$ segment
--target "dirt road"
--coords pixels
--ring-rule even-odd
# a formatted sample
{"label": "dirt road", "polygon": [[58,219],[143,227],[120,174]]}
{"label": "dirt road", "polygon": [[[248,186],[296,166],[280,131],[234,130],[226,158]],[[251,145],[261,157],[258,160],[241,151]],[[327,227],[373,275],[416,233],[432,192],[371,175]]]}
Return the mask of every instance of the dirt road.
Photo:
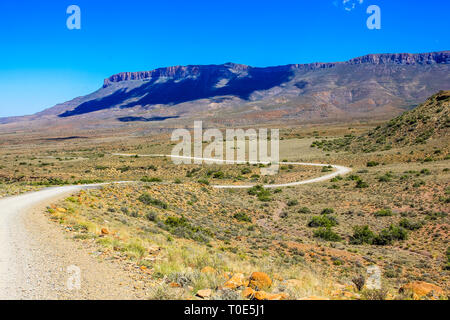
{"label": "dirt road", "polygon": [[46,189],[41,191],[0,199],[0,300],[21,299],[140,299],[143,294],[134,288],[135,284],[127,272],[111,262],[101,262],[88,249],[79,247],[78,243],[65,237],[65,233],[42,213],[48,204],[82,189],[98,187],[97,184],[87,186],[68,186]]}

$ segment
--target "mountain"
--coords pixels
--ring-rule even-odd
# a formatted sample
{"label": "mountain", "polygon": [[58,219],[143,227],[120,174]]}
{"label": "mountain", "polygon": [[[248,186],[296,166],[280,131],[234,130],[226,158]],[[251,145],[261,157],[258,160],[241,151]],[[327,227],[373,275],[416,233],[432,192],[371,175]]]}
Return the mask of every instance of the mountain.
{"label": "mountain", "polygon": [[405,112],[401,115],[392,119],[384,124],[379,126],[365,134],[358,137],[350,135],[339,139],[318,141],[312,144],[327,151],[336,150],[371,152],[383,150],[388,150],[394,147],[398,147],[424,144],[434,139],[441,139],[445,141],[444,145],[446,150],[450,139],[450,91],[440,91],[412,110]]}
{"label": "mountain", "polygon": [[432,94],[440,90],[450,89],[450,51],[416,54],[373,54],[353,59],[345,62],[300,64],[261,68],[237,64],[177,66],[142,72],[126,72],[117,74],[105,79],[102,88],[91,94],[58,105],[31,116],[0,119],[0,124],[29,120],[90,121],[108,120],[118,122],[147,121],[160,121],[173,118],[181,119],[196,117],[244,123],[278,120],[308,121],[325,119],[330,120],[356,118],[389,117],[411,108]]}

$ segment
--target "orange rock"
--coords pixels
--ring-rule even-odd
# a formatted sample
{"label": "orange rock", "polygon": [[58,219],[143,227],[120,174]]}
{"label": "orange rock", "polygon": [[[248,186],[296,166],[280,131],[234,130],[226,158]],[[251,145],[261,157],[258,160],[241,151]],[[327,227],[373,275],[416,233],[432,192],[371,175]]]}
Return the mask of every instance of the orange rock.
{"label": "orange rock", "polygon": [[254,297],[256,292],[256,291],[249,287],[245,288],[242,292],[242,297],[245,298],[250,299]]}
{"label": "orange rock", "polygon": [[285,293],[283,293],[273,294],[262,291],[256,291],[254,295],[254,298],[257,300],[285,300],[289,298],[289,295]]}
{"label": "orange rock", "polygon": [[177,283],[173,282],[168,285],[172,288],[178,288],[182,286]]}
{"label": "orange rock", "polygon": [[211,296],[212,292],[212,290],[210,289],[205,289],[203,290],[199,290],[196,295],[199,297],[204,298],[209,298]]}
{"label": "orange rock", "polygon": [[260,290],[270,288],[272,284],[272,280],[271,279],[266,273],[260,272],[254,272],[250,277],[250,279],[249,286],[254,289]]}
{"label": "orange rock", "polygon": [[104,235],[108,235],[109,234],[109,230],[106,228],[102,228],[101,230],[101,234]]}
{"label": "orange rock", "polygon": [[416,298],[422,298],[428,296],[435,296],[439,297],[444,295],[445,293],[443,289],[433,284],[421,281],[416,281],[418,282],[412,282],[405,285],[400,288],[399,292],[401,293],[405,293],[409,292],[413,294]]}
{"label": "orange rock", "polygon": [[216,271],[214,268],[208,266],[204,267],[201,271],[201,273],[209,273],[213,274],[217,272]]}
{"label": "orange rock", "polygon": [[242,273],[236,273],[227,281],[225,282],[224,287],[227,288],[231,289],[235,289],[242,286],[248,286],[248,281],[244,276]]}
{"label": "orange rock", "polygon": [[222,277],[223,277],[228,280],[229,279],[232,277],[232,273],[228,272],[224,272],[222,273]]}

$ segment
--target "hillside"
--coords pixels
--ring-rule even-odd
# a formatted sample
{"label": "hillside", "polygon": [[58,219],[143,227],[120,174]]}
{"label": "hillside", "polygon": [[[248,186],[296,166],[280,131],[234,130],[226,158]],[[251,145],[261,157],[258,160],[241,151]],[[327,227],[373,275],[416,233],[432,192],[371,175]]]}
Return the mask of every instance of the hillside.
{"label": "hillside", "polygon": [[388,118],[416,105],[435,92],[450,89],[450,51],[432,53],[412,54],[373,54],[343,62],[329,63],[295,64],[282,66],[261,68],[231,63],[219,65],[176,66],[143,72],[123,72],[105,79],[103,86],[95,92],[58,105],[31,116],[0,119],[0,124],[42,120],[65,123],[81,122],[85,125],[90,122],[114,123],[140,121],[162,121],[168,118],[177,118],[181,119],[200,118],[217,121],[243,124],[285,120],[303,122],[322,120],[338,120],[356,118]]}
{"label": "hillside", "polygon": [[339,139],[328,141],[315,142],[314,145],[327,150],[338,150],[355,151],[360,150],[364,152],[371,152],[381,150],[388,150],[395,147],[418,145],[424,144],[433,139],[448,139],[450,131],[450,91],[442,91],[432,96],[416,108],[401,115],[359,137],[349,136]]}

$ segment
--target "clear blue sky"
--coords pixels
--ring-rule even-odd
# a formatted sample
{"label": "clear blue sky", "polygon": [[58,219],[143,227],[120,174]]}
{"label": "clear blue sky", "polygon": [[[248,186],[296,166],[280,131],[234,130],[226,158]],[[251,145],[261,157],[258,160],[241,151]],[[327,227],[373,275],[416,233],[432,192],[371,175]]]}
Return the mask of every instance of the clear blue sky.
{"label": "clear blue sky", "polygon": [[[362,0],[348,0],[311,0],[132,0],[124,1],[102,0],[0,0],[0,117],[33,113],[75,97],[89,93],[101,87],[103,78],[122,71],[139,71],[174,65],[199,64],[218,64],[230,62],[261,66],[297,63],[340,61],[369,53],[438,51],[450,49],[449,24],[450,0]],[[66,8],[74,3],[81,8],[82,30],[68,30],[66,26]],[[368,30],[366,8],[374,3],[382,9],[382,30]],[[353,10],[344,10],[351,7],[352,1],[356,4]]]}

